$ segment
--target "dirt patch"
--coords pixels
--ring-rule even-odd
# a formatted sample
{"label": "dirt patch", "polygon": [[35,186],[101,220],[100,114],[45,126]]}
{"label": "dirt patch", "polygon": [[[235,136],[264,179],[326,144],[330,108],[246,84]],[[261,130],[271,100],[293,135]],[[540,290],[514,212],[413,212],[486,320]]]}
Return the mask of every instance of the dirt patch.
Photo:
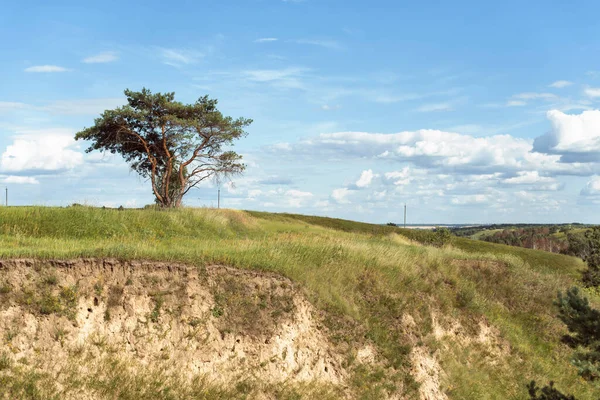
{"label": "dirt patch", "polygon": [[84,368],[94,368],[94,360],[109,356],[131,361],[142,366],[156,366],[192,378],[200,376],[215,382],[236,382],[251,377],[270,383],[297,381],[316,381],[343,386],[346,374],[326,337],[317,327],[314,308],[289,279],[272,274],[241,270],[216,265],[199,268],[179,264],[167,263],[83,259],[68,261],[0,260],[0,336],[11,364],[28,365],[53,374],[59,382],[61,375],[74,356],[87,360]]}

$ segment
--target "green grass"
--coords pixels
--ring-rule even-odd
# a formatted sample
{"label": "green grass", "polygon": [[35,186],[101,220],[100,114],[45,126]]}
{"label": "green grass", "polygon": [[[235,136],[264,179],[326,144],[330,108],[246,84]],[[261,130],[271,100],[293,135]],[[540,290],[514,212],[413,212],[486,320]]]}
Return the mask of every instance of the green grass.
{"label": "green grass", "polygon": [[[347,366],[353,374],[350,383],[358,398],[377,398],[396,387],[409,398],[415,397],[416,385],[409,379],[409,353],[415,344],[400,321],[403,314],[410,314],[417,323],[414,333],[419,341],[440,353],[441,362],[446,374],[444,385],[450,397],[456,399],[522,399],[526,397],[525,384],[534,379],[541,383],[552,379],[561,391],[575,394],[578,399],[597,399],[593,387],[579,379],[569,361],[572,350],[559,342],[565,331],[552,303],[558,291],[576,284],[583,262],[573,257],[453,237],[451,243],[441,248],[420,245],[432,242],[432,233],[321,217],[212,209],[154,210],[114,210],[83,207],[59,208],[33,207],[0,208],[0,258],[67,259],[81,257],[106,257],[184,262],[194,265],[221,264],[242,268],[275,272],[291,279],[302,288],[312,303],[319,309],[332,341],[341,348],[357,349],[363,343],[373,344],[384,358],[380,366],[366,371],[349,356]],[[432,313],[459,321],[467,331],[476,335],[480,321],[487,321],[498,330],[511,352],[496,363],[486,362],[486,350],[475,344],[462,348],[437,341],[432,334]],[[590,294],[592,304],[600,304],[598,296]]]}

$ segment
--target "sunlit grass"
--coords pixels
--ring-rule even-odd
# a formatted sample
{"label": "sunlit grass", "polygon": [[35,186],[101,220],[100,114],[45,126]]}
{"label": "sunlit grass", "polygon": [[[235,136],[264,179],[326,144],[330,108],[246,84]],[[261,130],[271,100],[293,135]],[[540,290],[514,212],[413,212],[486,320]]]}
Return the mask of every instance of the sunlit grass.
{"label": "sunlit grass", "polygon": [[403,312],[414,317],[424,338],[429,336],[431,312],[438,312],[456,319],[468,328],[475,329],[483,318],[499,329],[502,338],[510,344],[511,354],[499,364],[485,363],[483,355],[471,348],[443,352],[443,366],[446,371],[446,384],[451,397],[463,399],[524,398],[526,383],[533,379],[543,382],[553,379],[562,391],[574,393],[581,399],[596,398],[589,385],[579,380],[569,361],[571,350],[558,342],[565,329],[555,317],[556,311],[552,303],[558,290],[564,290],[577,282],[582,263],[575,258],[537,251],[457,238],[444,248],[421,245],[429,233],[327,218],[211,209],[155,210],[113,210],[84,207],[54,208],[37,207],[21,208],[0,208],[0,258],[29,258],[56,259],[108,257],[126,260],[138,259],[181,262],[195,265],[218,264],[279,273],[299,283],[313,304],[336,318],[328,319],[330,331],[346,329],[340,318],[349,318],[362,327],[363,336],[355,340],[372,340],[391,362],[406,359],[406,346],[393,333],[402,331],[397,322]]}

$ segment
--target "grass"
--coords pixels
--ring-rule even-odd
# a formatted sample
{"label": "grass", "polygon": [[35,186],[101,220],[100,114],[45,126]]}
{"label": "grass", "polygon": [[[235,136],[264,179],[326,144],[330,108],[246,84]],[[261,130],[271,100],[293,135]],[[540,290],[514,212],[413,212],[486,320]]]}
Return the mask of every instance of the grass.
{"label": "grass", "polygon": [[[106,257],[184,262],[201,267],[212,263],[277,273],[289,278],[303,289],[311,302],[321,311],[323,322],[337,347],[355,349],[366,343],[374,345],[383,358],[378,367],[366,368],[348,356],[347,367],[352,373],[350,384],[358,398],[378,398],[396,389],[410,399],[416,396],[417,385],[408,377],[410,348],[419,344],[408,336],[400,317],[408,313],[416,322],[414,335],[433,350],[439,350],[441,362],[446,374],[444,384],[450,397],[457,399],[523,399],[526,395],[525,385],[532,379],[541,382],[553,380],[562,391],[575,394],[578,399],[594,399],[598,397],[590,385],[580,380],[570,362],[571,350],[559,342],[564,330],[552,303],[558,290],[564,290],[576,283],[583,265],[580,260],[566,256],[455,237],[444,247],[423,246],[419,243],[436,243],[430,232],[310,216],[208,209],[158,210],[107,210],[85,207],[59,208],[33,207],[0,208],[0,258],[64,259],[82,257]],[[486,350],[473,346],[448,346],[432,334],[432,312],[460,322],[466,331],[476,334],[479,322],[484,320],[497,329],[510,348],[510,355],[494,363],[486,362]],[[224,321],[228,318],[228,307],[248,307],[248,321],[260,315],[261,301],[285,303],[285,299],[257,298],[254,304],[243,304],[233,290],[222,298],[212,315]],[[56,284],[46,282],[48,308],[68,309],[69,301],[54,292]],[[237,329],[249,329],[246,320],[235,321]],[[591,303],[600,304],[598,296],[590,294]],[[39,295],[33,294],[32,304],[40,304]],[[98,388],[109,397],[116,392]],[[155,311],[157,322],[161,311],[159,305]],[[139,385],[151,384],[140,380]]]}

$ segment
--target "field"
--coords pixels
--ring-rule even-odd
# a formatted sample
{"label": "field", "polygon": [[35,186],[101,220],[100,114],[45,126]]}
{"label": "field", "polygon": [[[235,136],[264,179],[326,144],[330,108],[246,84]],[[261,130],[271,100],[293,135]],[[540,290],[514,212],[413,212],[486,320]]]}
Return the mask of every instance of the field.
{"label": "field", "polygon": [[[526,399],[525,385],[532,379],[543,385],[552,380],[561,391],[574,394],[579,399],[597,399],[599,391],[579,378],[569,360],[573,351],[559,341],[567,331],[556,317],[555,294],[577,284],[584,263],[573,257],[455,237],[439,242],[433,232],[404,230],[400,228],[309,216],[209,209],[153,210],[119,210],[84,207],[55,208],[43,207],[13,207],[0,209],[0,260],[34,260],[29,285],[58,293],[71,282],[82,299],[95,299],[92,279],[79,284],[68,281],[75,272],[62,268],[55,260],[112,260],[113,264],[140,260],[189,266],[201,277],[205,268],[230,267],[289,281],[295,292],[267,293],[256,302],[243,298],[244,289],[230,279],[209,275],[212,304],[207,317],[215,327],[227,320],[241,328],[238,335],[246,335],[250,317],[243,312],[257,305],[274,313],[288,303],[285,296],[303,296],[314,315],[314,334],[324,338],[340,370],[338,379],[312,385],[290,373],[283,386],[267,382],[266,375],[258,374],[241,382],[238,378],[223,386],[197,376],[187,382],[161,368],[161,358],[152,361],[153,368],[136,369],[135,356],[128,363],[108,356],[104,373],[83,379],[80,371],[61,367],[49,372],[37,367],[47,361],[35,359],[18,360],[9,335],[2,338],[5,350],[0,356],[0,383],[7,391],[6,398],[77,398],[79,392],[94,398],[285,398],[342,397],[368,399],[386,398]],[[43,299],[33,298],[26,304],[11,267],[25,277],[26,265],[5,263],[0,272],[0,310],[18,307],[36,318],[69,321],[66,305],[59,311],[42,312]],[[167,316],[158,317],[163,291],[145,295],[146,286],[139,284],[137,296],[153,296],[147,324],[165,324]],[[111,290],[107,285],[99,300],[109,302]],[[586,293],[593,305],[600,306],[600,296]],[[263,320],[277,330],[275,317]],[[132,379],[130,385],[119,384],[125,375]],[[177,298],[164,297],[177,309]],[[59,277],[50,279],[43,267]],[[68,339],[57,348],[69,348]],[[108,374],[110,367],[122,373]],[[175,316],[169,323],[177,324]]]}

